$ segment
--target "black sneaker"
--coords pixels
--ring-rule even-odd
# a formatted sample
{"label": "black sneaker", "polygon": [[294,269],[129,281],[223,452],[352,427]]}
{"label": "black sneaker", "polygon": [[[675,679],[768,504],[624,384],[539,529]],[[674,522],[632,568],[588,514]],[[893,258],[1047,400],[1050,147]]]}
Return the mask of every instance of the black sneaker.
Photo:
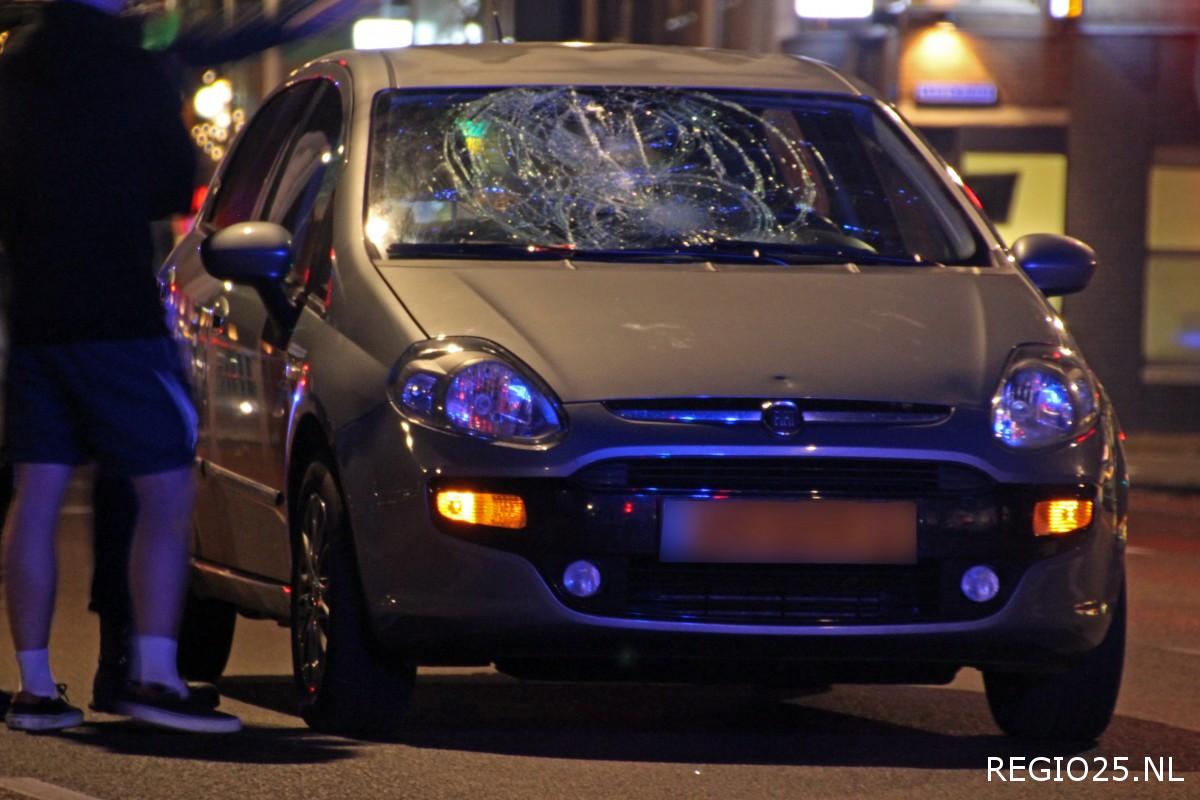
{"label": "black sneaker", "polygon": [[46,731],[66,729],[80,725],[83,720],[83,712],[67,702],[65,684],[58,684],[58,696],[51,698],[38,696],[22,691],[13,697],[5,717],[5,721],[10,729],[28,731]]}
{"label": "black sneaker", "polygon": [[118,712],[142,722],[174,730],[203,733],[233,733],[242,729],[241,721],[236,716],[216,711],[192,695],[182,696],[169,687],[151,683],[141,683],[130,681],[116,705]]}
{"label": "black sneaker", "polygon": [[[101,661],[94,678],[92,700],[89,706],[93,711],[114,714],[119,713],[118,704],[125,691],[129,666],[124,662],[113,664]],[[220,702],[220,695],[216,687],[210,683],[188,682],[189,695],[198,705],[211,709],[216,708]]]}

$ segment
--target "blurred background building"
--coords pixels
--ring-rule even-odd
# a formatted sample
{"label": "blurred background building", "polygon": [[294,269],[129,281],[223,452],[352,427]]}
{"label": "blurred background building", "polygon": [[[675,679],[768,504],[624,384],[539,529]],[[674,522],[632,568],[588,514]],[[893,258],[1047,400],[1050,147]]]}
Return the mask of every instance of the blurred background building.
{"label": "blurred background building", "polygon": [[[874,86],[924,132],[980,197],[1007,242],[1032,231],[1067,233],[1094,245],[1102,264],[1090,289],[1061,303],[1062,313],[1120,409],[1128,429],[1200,432],[1200,0],[366,0],[348,17],[294,43],[234,63],[210,65],[187,77],[193,134],[212,167],[265,94],[294,67],[332,49],[494,41],[498,28],[515,40],[588,40],[710,46],[811,56],[833,64]],[[246,13],[270,15],[292,0],[165,0],[147,28],[147,40],[168,41],[178,30],[201,22],[233,24]]]}

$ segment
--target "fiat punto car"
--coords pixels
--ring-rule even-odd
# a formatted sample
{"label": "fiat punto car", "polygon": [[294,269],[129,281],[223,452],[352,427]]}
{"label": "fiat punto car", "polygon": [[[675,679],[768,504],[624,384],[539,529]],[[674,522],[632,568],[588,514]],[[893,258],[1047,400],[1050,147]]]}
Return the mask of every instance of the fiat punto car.
{"label": "fiat punto car", "polygon": [[1117,420],[1099,383],[1047,297],[1084,289],[1096,264],[1091,249],[1066,236],[1034,235],[1003,244],[960,179],[891,108],[825,65],[800,58],[637,46],[526,44],[331,54],[302,68],[262,105],[224,161],[195,227],[161,271],[171,324],[190,360],[200,420],[193,579],[180,657],[189,676],[213,679],[223,670],[238,613],[290,625],[295,678],[305,720],[321,730],[380,735],[399,731],[418,665],[490,664],[518,678],[756,683],[785,689],[841,682],[948,682],[964,666],[982,670],[993,715],[1004,732],[1024,737],[1095,738],[1110,721],[1120,681],[1125,625],[1126,474]]}

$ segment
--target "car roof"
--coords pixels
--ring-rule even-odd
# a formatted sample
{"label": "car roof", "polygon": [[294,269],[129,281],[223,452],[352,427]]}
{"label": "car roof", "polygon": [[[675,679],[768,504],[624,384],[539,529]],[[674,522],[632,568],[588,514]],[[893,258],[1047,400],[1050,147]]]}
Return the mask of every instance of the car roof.
{"label": "car roof", "polygon": [[861,96],[865,91],[821,61],[783,54],[752,54],[731,50],[643,45],[569,42],[430,46],[411,47],[370,53],[348,51],[332,55],[347,62],[358,75],[368,75],[372,81],[382,77],[376,67],[378,62],[363,70],[354,69],[355,63],[381,56],[387,68],[386,84],[402,88],[457,86],[580,85],[666,86],[800,91]]}

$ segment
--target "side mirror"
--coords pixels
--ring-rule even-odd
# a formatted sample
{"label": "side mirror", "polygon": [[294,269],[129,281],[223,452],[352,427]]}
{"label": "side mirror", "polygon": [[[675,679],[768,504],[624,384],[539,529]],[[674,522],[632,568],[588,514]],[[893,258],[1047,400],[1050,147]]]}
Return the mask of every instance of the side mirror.
{"label": "side mirror", "polygon": [[210,235],[201,244],[201,259],[206,270],[217,279],[258,286],[261,282],[277,282],[287,275],[292,266],[292,251],[291,234],[283,227],[273,223],[256,221],[236,224]]}
{"label": "side mirror", "polygon": [[287,293],[283,280],[291,270],[293,259],[291,235],[285,228],[274,223],[257,221],[236,224],[210,235],[200,244],[201,260],[206,270],[217,279],[250,286],[257,292],[267,311],[270,323],[263,334],[265,340],[281,347],[290,335],[300,315],[300,308]]}
{"label": "side mirror", "polygon": [[1087,287],[1097,266],[1095,251],[1083,242],[1070,237],[1052,234],[1031,234],[1019,238],[1013,245],[1011,251],[1017,263],[1038,288],[1047,296],[1058,296],[1079,292]]}

